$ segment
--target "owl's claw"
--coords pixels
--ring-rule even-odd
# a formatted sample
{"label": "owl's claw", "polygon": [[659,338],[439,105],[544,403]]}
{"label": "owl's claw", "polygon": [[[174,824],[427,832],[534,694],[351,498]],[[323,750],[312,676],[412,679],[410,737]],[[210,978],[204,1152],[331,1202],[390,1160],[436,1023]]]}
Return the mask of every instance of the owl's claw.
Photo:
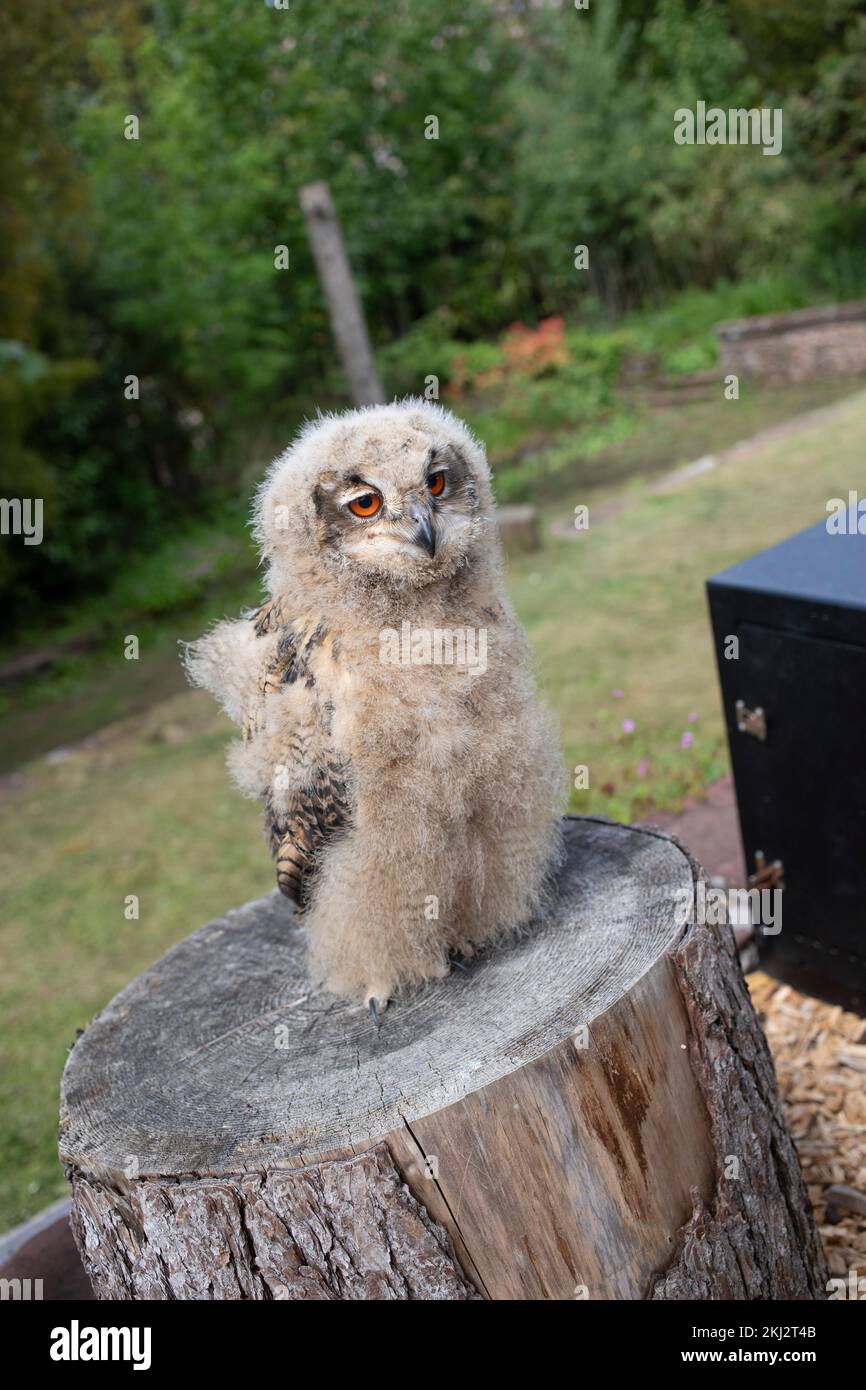
{"label": "owl's claw", "polygon": [[378,1029],[380,1025],[380,1016],[386,1011],[389,1001],[388,995],[381,993],[371,992],[365,999],[372,1020]]}
{"label": "owl's claw", "polygon": [[466,940],[455,943],[452,948],[455,953],[449,957],[449,962],[450,966],[455,967],[466,972],[468,968],[466,962],[470,961],[475,955],[475,948],[471,942]]}
{"label": "owl's claw", "polygon": [[458,955],[465,961],[472,960],[476,953],[475,947],[471,941],[467,940],[462,940],[454,944],[453,948],[456,955]]}

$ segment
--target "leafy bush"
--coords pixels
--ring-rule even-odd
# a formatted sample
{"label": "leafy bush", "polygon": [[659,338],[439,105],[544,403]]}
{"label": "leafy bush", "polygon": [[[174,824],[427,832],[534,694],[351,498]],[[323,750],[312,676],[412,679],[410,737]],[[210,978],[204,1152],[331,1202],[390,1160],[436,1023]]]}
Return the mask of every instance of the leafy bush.
{"label": "leafy bush", "polygon": [[[108,584],[132,551],[147,549],[188,515],[243,489],[242,471],[266,422],[282,435],[300,415],[344,401],[327,316],[298,203],[299,188],[315,178],[330,183],[388,391],[428,392],[434,376],[483,426],[500,461],[532,434],[613,418],[616,381],[626,354],[654,354],[669,372],[711,362],[715,319],[862,293],[866,284],[866,132],[863,110],[866,23],[853,0],[838,0],[820,16],[797,0],[776,0],[770,13],[756,0],[613,0],[581,12],[564,3],[514,6],[486,0],[371,7],[366,0],[299,1],[288,10],[210,0],[93,0],[87,7],[9,0],[9,20],[0,39],[0,188],[12,210],[0,223],[0,335],[25,355],[0,361],[3,489],[51,501],[51,526],[37,555],[4,545],[0,593],[18,585],[17,616],[27,626],[38,609]],[[782,105],[786,121],[783,153],[770,160],[754,149],[676,146],[672,113],[700,99],[723,106]],[[576,268],[575,247],[589,247],[588,269]],[[130,374],[141,383],[137,400],[123,392]],[[274,253],[288,249],[288,269],[278,268]],[[124,138],[133,113],[139,138]]]}

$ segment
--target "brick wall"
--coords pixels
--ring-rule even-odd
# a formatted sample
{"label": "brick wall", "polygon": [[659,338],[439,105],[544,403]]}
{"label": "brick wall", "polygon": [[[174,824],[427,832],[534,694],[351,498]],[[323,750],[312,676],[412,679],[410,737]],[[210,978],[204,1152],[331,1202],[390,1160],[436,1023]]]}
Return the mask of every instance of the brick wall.
{"label": "brick wall", "polygon": [[722,372],[781,381],[797,382],[822,377],[866,373],[866,304],[858,302],[780,314],[760,316],[716,325],[716,332],[720,340]]}

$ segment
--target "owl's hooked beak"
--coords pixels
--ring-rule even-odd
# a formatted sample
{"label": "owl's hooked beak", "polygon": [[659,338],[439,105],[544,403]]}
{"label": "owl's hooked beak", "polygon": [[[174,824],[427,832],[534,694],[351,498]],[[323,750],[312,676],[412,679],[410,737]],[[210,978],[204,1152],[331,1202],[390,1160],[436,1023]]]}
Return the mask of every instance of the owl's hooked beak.
{"label": "owl's hooked beak", "polygon": [[408,508],[408,515],[416,524],[416,530],[411,538],[414,543],[423,547],[431,558],[435,557],[436,543],[436,537],[429,510],[418,503],[412,503]]}

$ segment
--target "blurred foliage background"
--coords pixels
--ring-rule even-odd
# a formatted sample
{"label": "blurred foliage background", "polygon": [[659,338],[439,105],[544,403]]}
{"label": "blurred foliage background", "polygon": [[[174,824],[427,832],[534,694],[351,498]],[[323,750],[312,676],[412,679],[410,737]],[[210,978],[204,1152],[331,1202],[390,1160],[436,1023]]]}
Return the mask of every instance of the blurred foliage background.
{"label": "blurred foliage background", "polygon": [[[564,314],[572,336],[569,356],[535,379],[525,410],[548,422],[557,409],[601,419],[626,355],[656,351],[673,372],[711,363],[713,319],[859,295],[866,284],[866,13],[855,0],[618,0],[599,0],[582,12],[563,0],[442,0],[438,3],[294,0],[283,10],[259,0],[41,0],[7,0],[0,50],[3,217],[0,223],[0,495],[44,497],[47,533],[42,546],[5,545],[0,552],[0,611],[7,632],[32,631],[111,583],[121,566],[249,493],[248,473],[306,412],[343,403],[325,311],[297,203],[299,185],[323,177],[331,186],[389,392],[421,391],[430,372],[458,398],[468,385],[500,387],[510,324]],[[721,106],[782,106],[784,152],[769,159],[759,149],[687,147],[673,144],[673,110],[700,99]],[[481,407],[479,425],[491,424],[494,464],[510,440],[495,437],[497,411]],[[588,273],[573,269],[575,243],[593,247]],[[289,246],[290,268],[275,270],[274,247]],[[127,400],[123,381],[139,376],[140,400]],[[439,140],[424,139],[428,115],[439,117]],[[123,135],[130,114],[141,122],[138,140]]]}

